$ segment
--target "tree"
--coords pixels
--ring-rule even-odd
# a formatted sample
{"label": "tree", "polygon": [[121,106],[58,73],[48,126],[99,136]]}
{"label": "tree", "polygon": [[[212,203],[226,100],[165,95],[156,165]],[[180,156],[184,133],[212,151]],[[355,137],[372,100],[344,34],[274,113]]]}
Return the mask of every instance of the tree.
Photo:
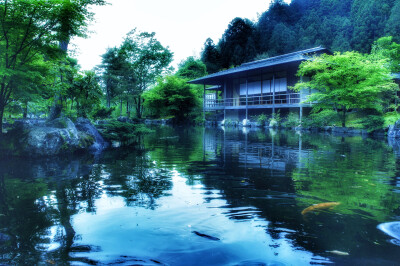
{"label": "tree", "polygon": [[198,98],[196,94],[196,89],[191,85],[187,84],[185,79],[183,79],[173,76],[168,76],[163,80],[159,81],[158,85],[144,94],[144,98],[146,99],[146,104],[150,109],[155,111],[155,116],[170,115],[174,116],[176,119],[181,121],[188,117],[189,113],[198,105]]}
{"label": "tree", "polygon": [[218,72],[222,67],[221,66],[221,58],[220,53],[217,48],[217,46],[216,46],[211,38],[208,38],[205,43],[204,46],[201,56],[202,63],[203,62],[206,66],[207,72],[211,74],[212,73]]}
{"label": "tree", "polygon": [[[12,99],[13,91],[17,88],[16,81],[27,78],[28,73],[24,73],[25,68],[29,69],[39,61],[49,61],[57,55],[60,56],[61,48],[66,48],[69,38],[75,35],[84,35],[87,23],[87,21],[91,19],[92,13],[88,11],[88,7],[93,4],[104,4],[104,0],[58,0],[50,1],[40,0],[36,1],[14,0],[4,0],[0,2],[0,133],[2,128],[4,109]],[[64,45],[57,46],[58,42],[64,43]],[[28,74],[40,74],[32,72]]]}
{"label": "tree", "polygon": [[179,77],[184,79],[193,80],[207,75],[207,71],[206,66],[202,61],[193,57],[188,57],[187,59],[183,61],[179,64],[177,73],[175,74]]}
{"label": "tree", "polygon": [[385,29],[385,33],[388,35],[394,36],[395,37],[395,41],[400,42],[400,1],[398,0],[397,0],[394,5],[391,11],[390,17],[388,18],[387,23]]}
{"label": "tree", "polygon": [[155,37],[155,33],[141,32],[137,32],[135,29],[128,33],[120,49],[124,55],[129,65],[129,69],[134,73],[135,83],[129,88],[133,97],[136,110],[136,114],[138,118],[142,118],[143,108],[143,102],[142,93],[151,85],[155,83],[157,79],[169,70],[168,66],[172,61],[173,54],[168,47],[163,47],[159,41]]}
{"label": "tree", "polygon": [[[103,86],[105,91],[106,97],[106,104],[109,109],[111,106],[111,101],[117,97],[120,97],[121,109],[122,111],[122,96],[126,91],[126,87],[134,87],[135,79],[131,76],[135,74],[130,71],[129,65],[123,52],[119,48],[115,47],[107,49],[106,53],[102,55],[102,63],[100,67],[102,71],[102,75]],[[131,80],[133,84],[129,84]]]}
{"label": "tree", "polygon": [[238,65],[251,60],[255,57],[256,53],[255,47],[250,47],[249,48],[250,44],[254,45],[253,36],[255,29],[254,25],[250,20],[246,19],[238,18],[234,18],[230,23],[224,33],[218,44],[220,50],[221,58],[221,64],[223,68],[227,68]]}
{"label": "tree", "polygon": [[81,117],[87,117],[91,112],[95,111],[100,104],[100,100],[102,93],[100,86],[98,82],[98,78],[95,73],[96,72],[90,71],[86,71],[74,81],[73,89],[76,102],[77,114]]}
{"label": "tree", "polygon": [[303,62],[300,66],[297,75],[310,77],[309,81],[300,82],[295,85],[295,90],[310,89],[315,92],[308,97],[307,101],[315,102],[313,107],[315,110],[328,108],[337,110],[342,112],[341,119],[343,128],[346,124],[346,113],[352,108],[364,109],[371,108],[382,112],[384,100],[383,95],[390,95],[394,96],[395,92],[398,87],[391,78],[389,69],[385,65],[388,60],[369,55],[365,55],[355,52],[348,52],[342,53],[338,52],[333,55],[329,55],[325,54],[312,60]]}
{"label": "tree", "polygon": [[400,72],[400,44],[397,43],[392,41],[393,40],[393,36],[385,36],[387,37],[382,37],[375,41],[372,47],[372,51],[371,53],[379,58],[388,58],[389,60],[388,62],[390,71],[394,73]]}

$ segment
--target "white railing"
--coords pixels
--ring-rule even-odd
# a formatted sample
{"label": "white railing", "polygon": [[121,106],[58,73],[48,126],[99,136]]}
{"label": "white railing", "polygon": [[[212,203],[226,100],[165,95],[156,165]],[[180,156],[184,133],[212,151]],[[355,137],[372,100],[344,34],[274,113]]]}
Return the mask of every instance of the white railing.
{"label": "white railing", "polygon": [[237,98],[215,99],[206,99],[204,105],[206,109],[211,109],[216,108],[216,109],[225,107],[240,106],[255,106],[262,105],[285,104],[298,104],[302,101],[300,93],[287,93],[285,94],[276,94],[275,97],[272,95],[265,95],[249,96],[246,102],[246,96],[241,96]]}

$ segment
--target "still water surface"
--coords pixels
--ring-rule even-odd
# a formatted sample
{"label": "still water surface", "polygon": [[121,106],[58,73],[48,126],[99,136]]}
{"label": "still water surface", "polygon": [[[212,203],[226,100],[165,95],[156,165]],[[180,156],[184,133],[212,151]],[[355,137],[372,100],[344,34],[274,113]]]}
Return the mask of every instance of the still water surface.
{"label": "still water surface", "polygon": [[[366,265],[400,265],[400,242],[377,228],[383,222],[400,221],[400,158],[386,140],[377,140],[359,137],[340,137],[318,134],[256,130],[185,128],[162,127],[145,136],[139,148],[109,150],[97,157],[87,156],[35,160],[4,158],[0,160],[0,265],[164,265],[307,265],[311,264]],[[302,211],[311,205],[334,201],[341,204],[316,208]]]}

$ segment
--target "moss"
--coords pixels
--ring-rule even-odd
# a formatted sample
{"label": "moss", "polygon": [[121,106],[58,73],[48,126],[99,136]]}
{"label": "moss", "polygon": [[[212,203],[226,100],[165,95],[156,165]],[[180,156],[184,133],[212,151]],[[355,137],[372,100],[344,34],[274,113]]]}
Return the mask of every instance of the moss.
{"label": "moss", "polygon": [[93,143],[94,145],[95,139],[91,136],[86,134],[82,134],[79,139],[79,147],[82,148],[86,148],[92,145]]}

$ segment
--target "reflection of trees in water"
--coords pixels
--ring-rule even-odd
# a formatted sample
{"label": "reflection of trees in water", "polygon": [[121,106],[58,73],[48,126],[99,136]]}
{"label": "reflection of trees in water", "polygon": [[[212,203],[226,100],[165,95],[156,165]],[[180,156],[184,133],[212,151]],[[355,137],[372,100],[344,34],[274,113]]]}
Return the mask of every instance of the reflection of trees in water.
{"label": "reflection of trees in water", "polygon": [[107,152],[104,156],[102,163],[98,167],[97,171],[101,171],[103,178],[104,185],[104,190],[111,196],[119,195],[125,198],[128,206],[132,205],[149,208],[155,208],[156,204],[155,200],[164,194],[166,190],[169,190],[172,186],[168,170],[159,167],[150,158],[147,151],[140,150],[134,151],[119,149],[118,150]]}
{"label": "reflection of trees in water", "polygon": [[[85,262],[84,258],[71,258],[68,253],[79,248],[73,246],[74,240],[78,237],[72,225],[72,217],[79,212],[96,212],[96,206],[95,202],[104,192],[112,196],[118,195],[124,197],[128,205],[132,205],[150,208],[156,208],[156,199],[165,193],[172,185],[166,170],[157,167],[149,158],[148,154],[144,151],[132,151],[120,149],[105,153],[94,162],[92,157],[66,158],[55,158],[39,160],[19,160],[15,158],[9,161],[1,160],[0,167],[0,233],[11,237],[5,244],[1,243],[0,263],[21,264],[27,263],[33,265],[45,260],[56,262],[78,260]],[[45,252],[50,243],[60,247],[50,252]]]}
{"label": "reflection of trees in water", "polygon": [[[249,219],[256,217],[262,217],[269,221],[268,233],[273,237],[291,239],[295,244],[323,255],[326,250],[338,249],[353,252],[376,249],[376,255],[395,248],[386,244],[381,234],[376,229],[376,225],[382,220],[389,220],[399,214],[400,195],[393,192],[392,180],[395,175],[396,161],[385,142],[357,137],[349,137],[345,138],[319,134],[309,134],[305,133],[300,136],[293,132],[273,134],[267,132],[251,131],[246,135],[237,130],[233,131],[228,130],[222,134],[214,130],[208,130],[205,137],[208,144],[207,151],[212,152],[218,145],[223,144],[214,162],[208,162],[205,168],[203,162],[193,162],[190,166],[192,174],[201,173],[206,187],[220,189],[229,205],[228,217],[235,219]],[[338,201],[343,202],[332,211],[322,212],[318,215],[312,214],[302,217],[301,211],[312,204],[325,201]],[[254,206],[256,211],[243,215],[236,210]],[[362,256],[371,257],[375,256],[370,253]],[[224,167],[213,167],[209,165],[219,165]],[[399,259],[395,254],[391,259]],[[214,146],[210,145],[212,141],[216,142]],[[258,138],[263,133],[262,140]]]}

